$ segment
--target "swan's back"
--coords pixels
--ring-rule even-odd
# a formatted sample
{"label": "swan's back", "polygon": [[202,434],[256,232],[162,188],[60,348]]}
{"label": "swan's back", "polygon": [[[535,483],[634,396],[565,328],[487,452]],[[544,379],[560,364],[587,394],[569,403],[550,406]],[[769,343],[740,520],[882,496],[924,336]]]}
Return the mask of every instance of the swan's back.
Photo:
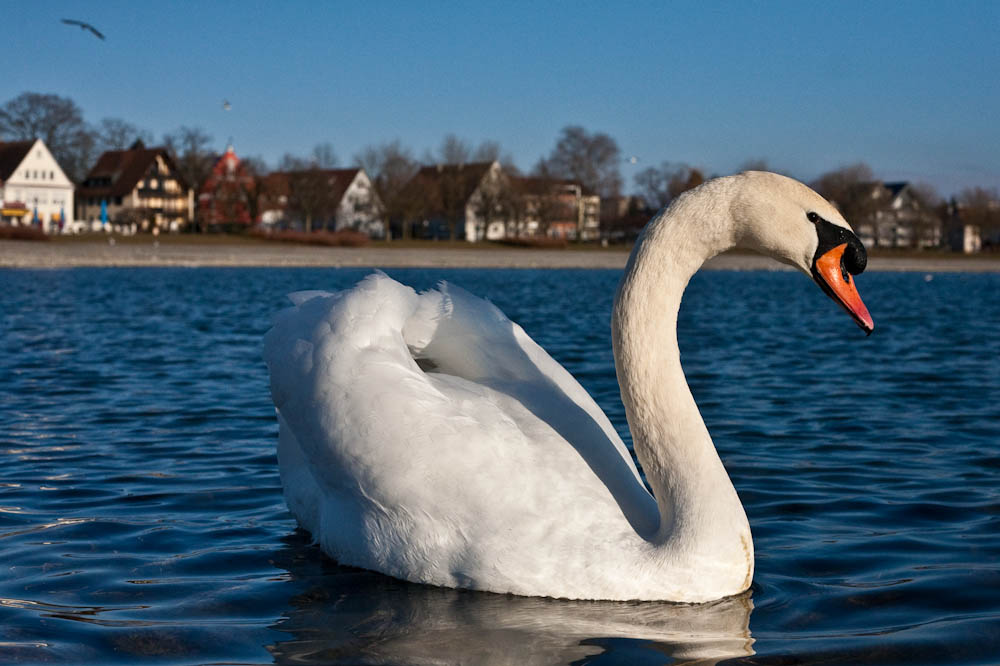
{"label": "swan's back", "polygon": [[608,560],[608,551],[627,551],[629,535],[657,528],[656,504],[642,486],[628,452],[605,415],[571,376],[493,305],[447,284],[421,295],[382,274],[373,274],[350,290],[338,293],[306,292],[291,296],[295,306],[279,314],[263,345],[280,426],[279,463],[288,506],[302,525],[339,561],[419,582],[525,594],[593,596],[566,588],[565,570],[593,568]]}

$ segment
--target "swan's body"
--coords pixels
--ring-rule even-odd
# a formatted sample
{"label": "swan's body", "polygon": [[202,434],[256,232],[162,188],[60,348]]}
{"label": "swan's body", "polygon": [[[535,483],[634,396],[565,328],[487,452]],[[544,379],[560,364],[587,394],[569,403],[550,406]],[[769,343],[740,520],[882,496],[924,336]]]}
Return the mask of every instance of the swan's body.
{"label": "swan's body", "polygon": [[314,291],[293,296],[296,306],[282,313],[264,341],[280,428],[278,463],[289,509],[329,555],[341,562],[417,582],[525,595],[594,599],[711,600],[746,590],[752,579],[754,562],[749,523],[684,380],[676,340],[676,315],[686,282],[707,258],[733,246],[753,247],[814,274],[824,236],[803,216],[813,211],[846,232],[848,226],[828,203],[800,183],[772,174],[752,173],[712,181],[684,196],[647,226],[631,257],[616,300],[612,324],[617,370],[635,449],[656,499],[644,488],[628,451],[599,407],[563,368],[494,306],[452,286],[420,294],[381,274],[371,275],[352,290],[331,294]]}

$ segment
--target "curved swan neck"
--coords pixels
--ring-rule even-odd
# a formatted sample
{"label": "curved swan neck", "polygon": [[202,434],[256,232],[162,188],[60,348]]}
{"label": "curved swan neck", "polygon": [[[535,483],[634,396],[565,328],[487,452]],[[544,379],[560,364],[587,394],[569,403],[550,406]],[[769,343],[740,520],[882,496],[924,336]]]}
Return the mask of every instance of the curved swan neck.
{"label": "curved swan neck", "polygon": [[676,329],[678,309],[689,279],[707,259],[735,245],[740,231],[732,213],[739,185],[731,179],[718,179],[687,194],[649,223],[633,250],[617,295],[611,324],[617,373],[636,454],[658,503],[661,519],[655,541],[697,558],[709,553],[731,559],[746,556],[752,571],[752,554],[747,519],[688,387],[680,361]]}

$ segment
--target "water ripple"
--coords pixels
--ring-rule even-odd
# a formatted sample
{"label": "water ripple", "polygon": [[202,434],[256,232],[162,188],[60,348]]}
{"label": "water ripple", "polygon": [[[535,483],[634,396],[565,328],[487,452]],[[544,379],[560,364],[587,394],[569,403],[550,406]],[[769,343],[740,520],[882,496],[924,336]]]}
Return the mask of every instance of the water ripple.
{"label": "water ripple", "polygon": [[[867,339],[805,279],[790,273],[706,273],[693,279],[678,321],[686,375],[747,510],[755,536],[757,569],[751,593],[709,605],[619,604],[528,599],[422,587],[334,564],[297,530],[282,500],[274,449],[277,431],[259,342],[288,291],[349,286],[367,271],[323,269],[80,269],[63,271],[0,271],[0,557],[0,661],[27,663],[458,663],[993,663],[1000,652],[1000,367],[1000,276],[865,274],[860,285],[879,328]],[[615,379],[607,324],[618,271],[394,270],[390,274],[421,289],[444,277],[495,302],[578,377],[629,442]]]}

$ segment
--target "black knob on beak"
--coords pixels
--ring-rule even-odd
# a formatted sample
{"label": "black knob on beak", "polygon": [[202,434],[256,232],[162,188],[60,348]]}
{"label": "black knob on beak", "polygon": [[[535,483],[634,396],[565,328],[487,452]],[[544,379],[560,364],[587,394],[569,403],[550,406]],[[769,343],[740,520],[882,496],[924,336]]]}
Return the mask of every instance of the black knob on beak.
{"label": "black knob on beak", "polygon": [[844,256],[844,265],[851,275],[856,275],[861,273],[865,270],[867,263],[867,253],[863,245],[857,237],[852,234],[848,240],[848,246],[845,251]]}

